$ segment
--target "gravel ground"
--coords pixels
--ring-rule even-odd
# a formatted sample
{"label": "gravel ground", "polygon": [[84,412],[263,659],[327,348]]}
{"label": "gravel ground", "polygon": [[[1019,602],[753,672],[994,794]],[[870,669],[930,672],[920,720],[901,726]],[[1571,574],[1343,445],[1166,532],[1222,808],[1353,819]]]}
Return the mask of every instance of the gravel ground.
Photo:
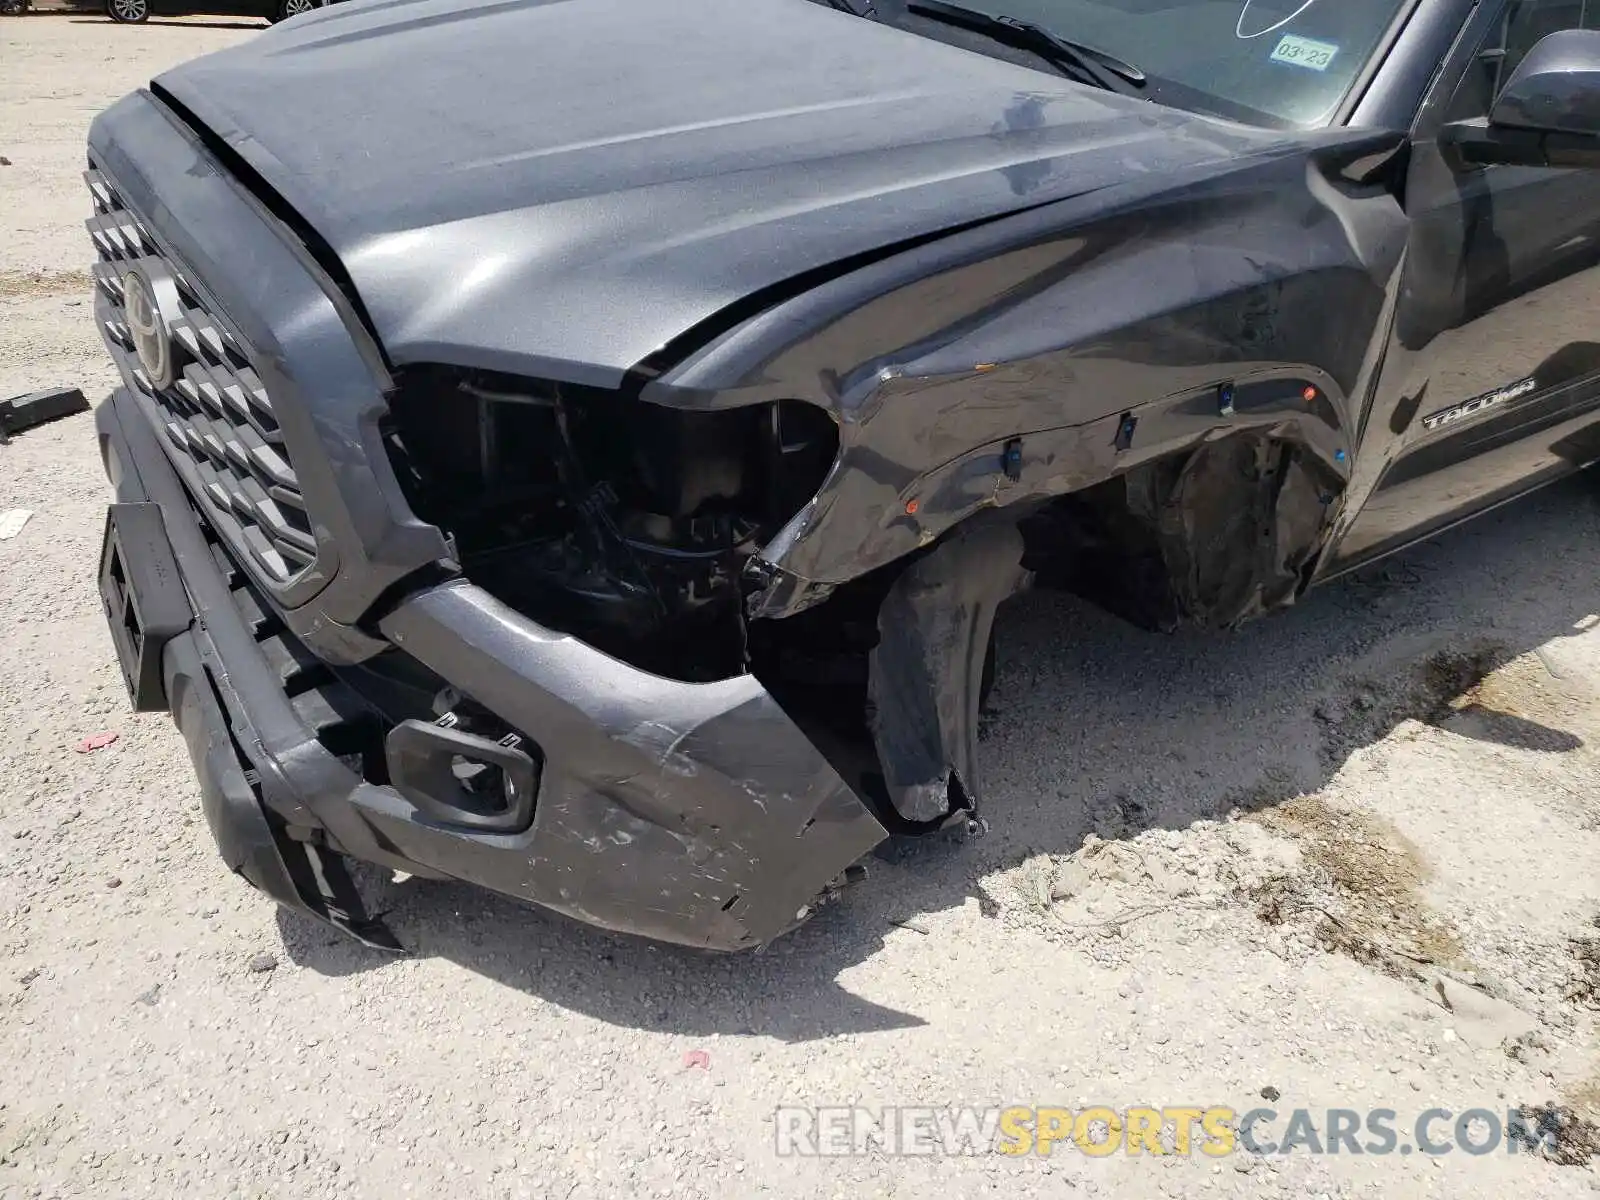
{"label": "gravel ground", "polygon": [[[1069,600],[1030,595],[1005,614],[995,713],[985,736],[992,834],[878,866],[866,886],[763,955],[719,960],[603,936],[453,884],[391,883],[391,922],[414,956],[385,959],[282,913],[227,874],[212,851],[183,747],[167,719],[128,714],[92,586],[106,490],[87,415],[29,432],[0,451],[0,508],[34,512],[0,557],[0,1195],[920,1196],[1143,1195],[1561,1197],[1600,1191],[1580,1140],[1558,1161],[1535,1155],[1085,1156],[1069,1146],[1050,1156],[776,1158],[776,1105],[1214,1105],[1397,1110],[1402,1131],[1421,1110],[1554,1104],[1592,1138],[1600,1097],[1596,1028],[1600,996],[1600,758],[1600,505],[1589,481],[1567,484],[1315,596],[1293,613],[1223,639],[1146,637]],[[92,112],[170,63],[251,36],[252,25],[191,19],[123,29],[92,18],[0,19],[0,395],[66,382],[99,396],[112,381],[86,307],[82,140]],[[107,730],[121,738],[92,754],[73,753],[78,739]]]}

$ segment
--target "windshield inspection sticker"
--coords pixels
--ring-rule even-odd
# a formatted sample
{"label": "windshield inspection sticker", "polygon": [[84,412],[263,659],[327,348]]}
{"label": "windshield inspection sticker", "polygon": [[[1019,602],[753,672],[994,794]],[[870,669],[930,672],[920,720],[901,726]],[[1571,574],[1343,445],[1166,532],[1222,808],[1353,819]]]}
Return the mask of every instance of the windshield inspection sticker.
{"label": "windshield inspection sticker", "polygon": [[1280,40],[1271,55],[1271,60],[1320,71],[1326,71],[1339,51],[1340,46],[1290,34]]}

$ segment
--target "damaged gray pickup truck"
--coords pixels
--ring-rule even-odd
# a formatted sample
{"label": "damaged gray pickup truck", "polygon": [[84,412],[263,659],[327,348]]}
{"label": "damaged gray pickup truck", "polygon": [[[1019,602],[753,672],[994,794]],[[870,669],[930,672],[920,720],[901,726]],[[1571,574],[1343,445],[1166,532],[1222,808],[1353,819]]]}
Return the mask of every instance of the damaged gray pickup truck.
{"label": "damaged gray pickup truck", "polygon": [[1027,584],[1068,589],[1143,627],[1228,626],[1293,603],[1307,588],[1600,458],[1600,31],[1600,4],[1556,0],[875,0],[354,0],[171,71],[97,117],[89,141],[97,321],[124,383],[97,411],[100,445],[113,486],[99,584],[135,707],[172,712],[193,756],[208,821],[228,866],[274,898],[382,947],[398,943],[353,887],[350,860],[478,885],[610,929],[725,951],[769,943],[852,882],[881,841],[985,825],[976,737],[998,605]]}

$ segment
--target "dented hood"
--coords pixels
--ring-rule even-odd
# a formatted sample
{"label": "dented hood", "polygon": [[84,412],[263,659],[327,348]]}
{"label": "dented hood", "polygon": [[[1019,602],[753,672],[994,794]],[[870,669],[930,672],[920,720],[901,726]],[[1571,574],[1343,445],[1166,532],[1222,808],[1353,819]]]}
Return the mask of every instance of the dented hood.
{"label": "dented hood", "polygon": [[1274,136],[1120,97],[801,0],[357,0],[311,14],[159,77],[155,87],[243,157],[338,255],[393,362],[439,361],[605,384],[699,322],[760,291],[893,244],[1148,174],[1246,154]]}

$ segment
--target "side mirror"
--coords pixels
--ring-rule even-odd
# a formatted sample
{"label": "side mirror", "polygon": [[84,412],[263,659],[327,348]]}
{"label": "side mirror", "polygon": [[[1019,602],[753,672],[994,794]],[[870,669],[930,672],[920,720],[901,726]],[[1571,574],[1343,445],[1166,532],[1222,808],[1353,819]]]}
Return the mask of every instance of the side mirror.
{"label": "side mirror", "polygon": [[1548,134],[1566,134],[1600,138],[1600,30],[1574,30],[1551,34],[1539,42],[1521,62],[1495,103],[1490,116],[1490,124],[1500,128],[1529,130]]}
{"label": "side mirror", "polygon": [[1501,164],[1600,168],[1600,30],[1570,30],[1549,35],[1534,46],[1518,66],[1496,100],[1487,121],[1462,122],[1444,129],[1441,140],[1452,147],[1466,166]]}

